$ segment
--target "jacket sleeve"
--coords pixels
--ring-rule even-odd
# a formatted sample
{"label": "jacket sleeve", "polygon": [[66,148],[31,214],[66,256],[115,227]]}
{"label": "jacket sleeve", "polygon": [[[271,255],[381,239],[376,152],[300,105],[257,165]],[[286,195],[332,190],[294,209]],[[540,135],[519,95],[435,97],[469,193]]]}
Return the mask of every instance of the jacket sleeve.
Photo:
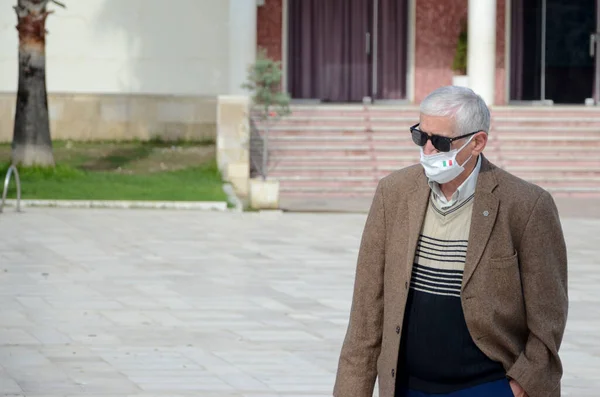
{"label": "jacket sleeve", "polygon": [[518,250],[519,260],[529,335],[525,348],[506,375],[521,385],[530,397],[560,396],[560,381],[562,374],[562,366],[558,353],[566,326],[568,306],[567,265],[566,247],[557,209],[553,200],[548,192],[544,192],[538,199],[527,223]]}
{"label": "jacket sleeve", "polygon": [[364,229],[360,246],[357,263],[353,297],[349,323],[345,339],[341,351],[333,394],[336,397],[372,397],[377,374],[377,361],[380,353],[382,337],[383,307],[383,284],[386,234],[385,229],[385,213],[382,181],[377,188]]}

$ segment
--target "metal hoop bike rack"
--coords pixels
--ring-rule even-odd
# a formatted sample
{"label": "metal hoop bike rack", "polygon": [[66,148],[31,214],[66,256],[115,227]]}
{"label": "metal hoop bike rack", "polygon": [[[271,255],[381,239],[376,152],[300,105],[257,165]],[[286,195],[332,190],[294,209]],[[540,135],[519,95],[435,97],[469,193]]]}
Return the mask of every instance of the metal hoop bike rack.
{"label": "metal hoop bike rack", "polygon": [[3,191],[2,196],[2,200],[0,203],[0,213],[2,213],[5,203],[9,185],[12,174],[14,173],[17,191],[16,212],[20,212],[21,191],[21,187],[19,174],[16,166],[12,164],[9,168],[5,177]]}

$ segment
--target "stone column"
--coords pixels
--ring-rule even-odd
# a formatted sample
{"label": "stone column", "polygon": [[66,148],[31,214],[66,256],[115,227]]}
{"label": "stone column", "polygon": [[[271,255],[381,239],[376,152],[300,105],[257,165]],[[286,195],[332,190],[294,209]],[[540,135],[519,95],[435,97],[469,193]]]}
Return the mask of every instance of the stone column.
{"label": "stone column", "polygon": [[229,94],[234,95],[243,95],[248,93],[240,86],[246,81],[248,66],[254,63],[256,58],[257,40],[257,0],[229,0],[229,63]]}
{"label": "stone column", "polygon": [[217,106],[217,161],[218,167],[224,179],[232,184],[237,194],[241,196],[247,196],[248,192],[250,162],[249,153],[250,125],[249,127],[249,108],[250,102],[248,96],[219,96]]}
{"label": "stone column", "polygon": [[488,105],[492,105],[494,100],[496,65],[496,0],[469,0],[468,5],[468,49],[467,70],[469,82],[469,87],[482,97]]}

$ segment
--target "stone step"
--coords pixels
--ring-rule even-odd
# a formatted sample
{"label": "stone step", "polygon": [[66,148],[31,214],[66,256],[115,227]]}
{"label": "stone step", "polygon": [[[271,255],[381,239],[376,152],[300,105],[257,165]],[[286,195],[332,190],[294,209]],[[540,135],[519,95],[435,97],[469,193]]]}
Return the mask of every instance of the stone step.
{"label": "stone step", "polygon": [[[268,142],[269,149],[287,150],[290,149],[298,150],[302,149],[309,150],[335,150],[380,149],[384,151],[393,150],[412,150],[419,154],[419,147],[410,140],[406,139],[398,140],[364,140],[354,139],[350,140],[338,139],[329,140],[328,138],[312,140],[301,139],[295,142],[291,139],[287,140],[273,139]],[[593,139],[553,140],[549,137],[544,140],[525,140],[519,142],[517,151],[524,151],[537,152],[538,147],[545,153],[551,152],[553,148],[556,153],[577,148],[587,152],[595,151],[600,143],[600,139]],[[486,153],[489,150],[502,153],[505,146],[502,141],[498,140],[488,142],[486,149]],[[516,143],[511,141],[507,147],[514,150]],[[512,150],[506,150],[508,154]],[[600,152],[598,156],[600,159]]]}
{"label": "stone step", "polygon": [[[345,123],[349,121],[358,122],[368,121],[373,122],[393,122],[411,125],[418,123],[418,113],[401,113],[389,112],[381,113],[365,111],[358,111],[345,114],[335,114],[329,115],[320,112],[308,113],[294,113],[278,120],[276,124],[287,123],[295,124],[300,123],[316,123],[321,122],[334,123],[336,122]],[[519,124],[536,126],[541,125],[549,126],[566,124],[567,125],[582,125],[591,124],[600,125],[600,110],[597,114],[568,116],[554,116],[542,117],[533,115],[529,116],[514,115],[498,115],[492,114],[492,125],[510,125]],[[255,123],[263,125],[260,119],[255,117]]]}
{"label": "stone step", "polygon": [[394,158],[396,158],[404,153],[408,153],[411,158],[419,159],[419,153],[413,150],[414,155],[410,155],[411,151],[405,149],[393,147],[378,147],[376,150],[366,145],[356,146],[351,147],[347,146],[334,147],[334,146],[324,145],[320,147],[316,146],[312,147],[283,147],[271,148],[269,151],[274,158],[284,159],[289,156],[297,158],[311,158],[317,156],[327,156],[331,158],[340,158],[358,155],[369,156],[375,159],[380,158],[383,153],[394,153]]}
{"label": "stone step", "polygon": [[403,147],[410,147],[417,151],[418,149],[408,133],[403,136],[384,134],[371,134],[367,133],[363,134],[331,134],[300,135],[274,135],[269,138],[269,146],[276,144],[283,146],[284,145],[294,146],[299,143],[303,145],[321,145],[324,143],[340,145],[351,144],[364,144],[374,142],[383,143],[387,145],[392,144]]}
{"label": "stone step", "polygon": [[511,107],[497,106],[490,109],[492,117],[535,117],[543,119],[549,117],[596,117],[600,112],[600,108],[596,107],[590,107],[556,106],[526,107],[515,106]]}
{"label": "stone step", "polygon": [[[323,197],[337,196],[371,196],[379,179],[398,169],[418,163],[419,151],[410,138],[409,127],[418,121],[419,113],[417,106],[366,106],[358,104],[354,105],[292,105],[293,114],[275,126],[270,133],[269,148],[273,165],[271,174],[282,181],[282,194],[319,195]],[[558,194],[600,196],[600,108],[555,106],[551,107],[492,107],[492,128],[485,154],[491,161],[516,175],[541,185]]]}
{"label": "stone step", "polygon": [[[316,158],[314,157],[342,158],[350,156],[362,156],[376,160],[383,159],[405,158],[418,160],[420,155],[417,149],[409,147],[383,146],[377,145],[332,145],[328,144],[319,146],[273,146],[268,149],[271,157],[281,160],[291,159],[298,160]],[[547,164],[554,162],[572,162],[576,163],[587,162],[591,162],[595,164],[600,164],[600,157],[591,155],[587,151],[585,155],[577,156],[575,152],[565,148],[563,153],[543,152],[535,154],[516,152],[488,151],[486,157],[493,161],[498,160],[505,162],[521,162],[526,161]]]}
{"label": "stone step", "polygon": [[567,163],[563,165],[557,164],[543,166],[539,164],[534,163],[528,164],[519,163],[519,164],[510,162],[512,163],[502,165],[502,167],[510,172],[514,172],[516,173],[522,171],[541,173],[546,173],[567,171],[592,171],[596,172],[600,171],[600,169],[598,166],[592,167],[587,166],[581,163]]}
{"label": "stone step", "polygon": [[[497,139],[489,140],[485,149],[484,154],[499,153],[546,156],[552,154],[565,154],[570,153],[574,155],[600,157],[599,148],[600,140],[591,139],[561,140],[553,140],[548,138],[544,140],[524,140],[520,142],[516,140],[504,141]],[[349,139],[324,137],[313,139],[302,138],[297,140],[287,137],[283,139],[278,137],[268,141],[268,148],[282,150],[304,148],[308,150],[322,150],[326,147],[337,150],[346,148],[350,150],[359,149],[381,149],[385,152],[391,150],[413,151],[418,154],[420,150],[411,139],[395,139],[391,138],[383,139],[378,138],[368,139],[353,138]]]}
{"label": "stone step", "polygon": [[273,172],[288,173],[286,174],[307,173],[312,174],[322,172],[330,172],[334,173],[339,172],[348,173],[346,172],[359,173],[370,173],[376,170],[381,170],[389,172],[415,163],[413,162],[406,162],[407,165],[398,165],[397,162],[387,166],[381,163],[365,160],[360,161],[332,162],[323,161],[322,163],[314,162],[289,161],[273,164]]}
{"label": "stone step", "polygon": [[598,125],[588,126],[570,126],[566,128],[562,125],[553,124],[549,125],[531,125],[531,126],[519,124],[515,125],[499,124],[492,126],[492,131],[494,131],[500,136],[504,136],[507,132],[511,132],[526,135],[532,135],[549,134],[553,132],[559,132],[566,136],[570,136],[574,135],[579,136],[583,133],[587,133],[586,136],[600,136],[600,122]]}
{"label": "stone step", "polygon": [[338,133],[342,132],[348,134],[352,133],[359,134],[367,134],[373,132],[377,133],[382,132],[402,132],[410,136],[409,125],[385,125],[369,126],[362,122],[357,122],[346,126],[332,125],[312,125],[308,126],[304,125],[275,125],[270,128],[269,133],[273,132],[294,133],[301,135],[306,135],[324,133],[329,132],[334,133]]}
{"label": "stone step", "polygon": [[[559,146],[538,146],[534,148],[530,146],[518,145],[512,142],[504,142],[500,143],[494,140],[490,145],[489,141],[484,153],[486,153],[491,147],[494,152],[505,153],[523,154],[524,155],[533,154],[548,155],[549,153],[560,154],[568,153]],[[594,156],[599,156],[597,149],[591,148],[584,142],[582,142],[578,151],[569,154],[583,156],[587,155]],[[572,149],[572,145],[567,148]]]}
{"label": "stone step", "polygon": [[[297,175],[291,176],[278,176],[277,179],[287,186],[291,185],[300,186],[319,186],[332,184],[338,186],[358,186],[375,184],[388,173],[384,172],[374,172],[369,175],[334,176],[312,175],[301,176]],[[534,176],[536,177],[522,178],[534,183],[547,186],[562,187],[568,186],[579,187],[592,187],[597,186],[600,181],[600,171],[597,176],[589,177],[572,177],[567,179],[559,176],[552,177]]]}
{"label": "stone step", "polygon": [[[371,158],[367,156],[349,156],[345,158],[334,158],[326,156],[316,156],[313,158],[307,156],[297,157],[292,159],[285,157],[280,158],[276,157],[270,157],[270,163],[272,168],[276,168],[282,170],[315,169],[347,169],[358,170],[375,169],[392,170],[413,165],[418,163],[418,159],[414,159],[403,157],[384,157]],[[492,157],[487,157],[494,163],[511,172],[523,171],[540,173],[544,174],[556,172],[600,172],[600,160],[567,160],[557,161],[541,160],[537,161],[533,160],[516,160],[506,161],[501,163]]]}
{"label": "stone step", "polygon": [[[361,104],[335,105],[309,105],[291,106],[292,116],[312,116],[317,115],[325,117],[364,114],[376,114],[384,116],[396,116],[401,115],[407,117],[413,117],[418,118],[419,114],[419,110],[417,106],[365,106]],[[547,107],[491,107],[492,118],[514,118],[514,117],[543,119],[548,118],[590,118],[597,117],[600,113],[600,109],[596,107],[574,107],[551,106]]]}
{"label": "stone step", "polygon": [[[335,125],[337,124],[342,125],[349,123],[361,123],[365,122],[378,123],[395,123],[395,125],[406,125],[410,126],[415,124],[419,121],[412,116],[400,116],[393,114],[388,116],[384,115],[372,115],[368,113],[362,114],[355,114],[344,116],[325,116],[317,114],[318,115],[295,115],[287,116],[278,121],[275,125],[289,124],[294,125],[299,124],[318,125],[324,123]],[[266,123],[256,121],[256,126],[264,126]]]}
{"label": "stone step", "polygon": [[[356,171],[366,171],[379,169],[389,171],[419,163],[413,159],[401,160],[395,158],[382,161],[377,161],[373,160],[367,156],[356,156],[356,157],[341,159],[332,159],[325,157],[310,159],[273,159],[272,166],[278,170],[291,172],[328,171],[343,171],[347,170]],[[587,167],[569,166],[530,166],[510,165],[507,167],[520,172],[527,172],[536,173],[561,172],[561,175],[596,175],[600,170]],[[501,168],[507,168],[504,164]]]}
{"label": "stone step", "polygon": [[302,187],[292,186],[287,186],[281,183],[280,188],[280,192],[292,192],[315,193],[344,193],[348,194],[355,193],[362,193],[371,195],[374,193],[376,185],[372,186],[349,186],[343,189],[343,192],[339,187],[331,186],[327,187],[315,186],[306,186]]}
{"label": "stone step", "polygon": [[[348,140],[323,138],[314,140],[300,139],[294,143],[294,139],[285,139],[275,139],[269,142],[269,149],[273,151],[304,150],[308,152],[326,150],[367,150],[384,153],[392,151],[405,153],[409,155],[413,154],[418,158],[420,149],[412,142],[391,142],[371,141],[355,139]],[[592,158],[599,157],[597,145],[590,145],[586,142],[581,142],[577,145],[562,146],[548,145],[542,146],[528,145],[512,146],[499,145],[495,142],[489,142],[485,152],[487,156],[500,156],[504,158],[530,158],[535,159],[542,158],[551,159],[556,158],[567,159],[572,158],[576,159],[585,157]]]}
{"label": "stone step", "polygon": [[585,152],[585,154],[579,155],[570,151],[558,152],[522,153],[524,152],[507,152],[502,150],[498,152],[494,152],[493,157],[499,158],[502,162],[519,161],[524,161],[528,160],[535,161],[551,161],[555,160],[560,161],[579,161],[586,158],[591,159],[597,158],[598,156],[592,153]]}
{"label": "stone step", "polygon": [[[275,167],[270,173],[270,175],[282,181],[295,180],[302,180],[306,181],[313,180],[341,180],[358,181],[362,180],[366,181],[384,177],[398,168],[387,169],[384,167],[365,167],[361,169],[345,168],[330,169],[316,168],[309,169],[303,168],[287,168]],[[532,172],[519,172],[518,176],[524,179],[536,182],[546,181],[553,182],[563,181],[592,182],[600,182],[600,170],[594,171],[584,171],[578,172],[568,171],[558,174],[555,173],[543,174]]]}
{"label": "stone step", "polygon": [[283,159],[271,158],[270,165],[271,163],[273,168],[284,170],[288,167],[288,169],[294,169],[312,167],[319,169],[326,167],[337,167],[347,169],[353,169],[357,170],[364,169],[377,169],[377,168],[393,170],[410,166],[416,164],[418,161],[410,160],[399,160],[396,158],[390,160],[384,159],[375,160],[367,158],[362,158],[358,159],[354,156],[350,158],[340,159],[323,158],[315,159],[301,159],[291,160],[284,158]]}
{"label": "stone step", "polygon": [[[308,140],[313,139],[319,139],[323,136],[332,139],[365,140],[369,139],[390,140],[407,140],[412,142],[408,126],[368,126],[354,124],[347,126],[308,126],[304,125],[276,126],[269,130],[269,140],[284,138],[295,138]],[[517,143],[525,141],[543,141],[547,140],[555,142],[580,141],[600,141],[600,124],[597,128],[581,127],[533,130],[526,127],[494,127],[489,136],[490,141],[499,140],[503,142],[510,141]],[[264,131],[259,129],[259,134],[263,136]],[[576,132],[574,128],[580,128]]]}
{"label": "stone step", "polygon": [[[320,197],[324,193],[328,196],[346,196],[350,197],[354,195],[373,195],[377,184],[375,183],[368,186],[348,186],[342,187],[333,185],[325,186],[292,186],[280,185],[280,190],[284,195],[291,193],[295,195],[299,193],[310,194],[319,194]],[[541,187],[550,192],[579,193],[585,193],[597,195],[600,195],[600,187],[594,186],[542,186]]]}
{"label": "stone step", "polygon": [[600,109],[597,111],[592,113],[572,115],[574,116],[557,114],[547,115],[531,114],[533,115],[525,115],[517,113],[496,113],[492,112],[491,116],[492,122],[505,123],[554,123],[569,122],[567,123],[578,122],[588,123],[595,122],[600,122]]}
{"label": "stone step", "polygon": [[[343,199],[351,199],[355,198],[368,201],[372,200],[375,189],[371,191],[355,192],[348,192],[342,191],[325,193],[316,191],[299,191],[281,191],[281,197],[283,198],[313,200],[325,200],[329,198],[334,199],[338,198]],[[595,190],[590,191],[588,190],[581,191],[579,190],[551,189],[550,192],[554,198],[571,198],[594,199],[600,198],[600,192]]]}

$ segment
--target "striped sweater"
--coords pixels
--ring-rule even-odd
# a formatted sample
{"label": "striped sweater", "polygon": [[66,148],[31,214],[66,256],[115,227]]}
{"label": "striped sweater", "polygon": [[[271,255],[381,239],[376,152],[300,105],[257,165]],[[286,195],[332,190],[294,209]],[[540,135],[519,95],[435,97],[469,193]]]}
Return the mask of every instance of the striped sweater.
{"label": "striped sweater", "polygon": [[500,364],[491,360],[478,349],[471,337],[467,328],[461,303],[461,288],[466,257],[474,195],[447,210],[440,209],[432,198],[429,203],[415,255],[409,294],[406,306],[401,347],[399,352],[398,365],[400,375],[397,379],[401,385],[410,389],[432,394],[452,392],[505,377],[505,371]]}

